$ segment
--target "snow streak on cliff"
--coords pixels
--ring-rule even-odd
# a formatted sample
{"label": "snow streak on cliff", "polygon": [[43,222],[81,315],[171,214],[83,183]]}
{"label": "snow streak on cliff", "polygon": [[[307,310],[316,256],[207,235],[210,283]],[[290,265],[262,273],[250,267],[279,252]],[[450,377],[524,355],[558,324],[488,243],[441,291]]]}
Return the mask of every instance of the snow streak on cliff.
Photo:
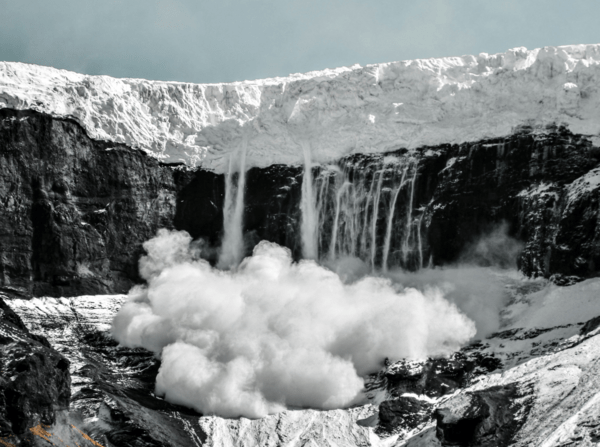
{"label": "snow streak on cliff", "polygon": [[0,107],[37,110],[63,117],[73,117],[85,127],[92,137],[129,144],[149,151],[165,162],[182,162],[224,172],[229,164],[229,155],[237,151],[244,137],[248,140],[247,166],[267,166],[275,163],[300,164],[303,160],[303,145],[311,145],[313,162],[327,162],[351,153],[376,152],[446,143],[455,143],[505,136],[521,125],[544,126],[551,123],[566,124],[572,132],[598,138],[600,131],[600,45],[577,45],[530,50],[518,48],[499,54],[407,61],[335,69],[270,79],[223,84],[195,84],[88,76],[56,69],[18,63],[0,62]]}

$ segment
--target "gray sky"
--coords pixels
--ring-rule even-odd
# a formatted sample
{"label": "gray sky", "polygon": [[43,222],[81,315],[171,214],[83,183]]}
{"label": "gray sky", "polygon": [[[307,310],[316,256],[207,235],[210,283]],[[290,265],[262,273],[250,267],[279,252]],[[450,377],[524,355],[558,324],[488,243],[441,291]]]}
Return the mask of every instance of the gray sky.
{"label": "gray sky", "polygon": [[583,43],[600,43],[600,1],[594,0],[309,0],[0,0],[0,60],[28,62],[92,74],[196,82],[223,82],[270,77],[334,67],[420,58],[501,52],[517,46],[535,47]]}

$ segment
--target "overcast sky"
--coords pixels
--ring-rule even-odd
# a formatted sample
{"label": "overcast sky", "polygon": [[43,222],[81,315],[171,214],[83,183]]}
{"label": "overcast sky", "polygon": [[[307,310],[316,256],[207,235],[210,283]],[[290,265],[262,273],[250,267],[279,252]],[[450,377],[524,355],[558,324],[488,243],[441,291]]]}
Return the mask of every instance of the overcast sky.
{"label": "overcast sky", "polygon": [[92,74],[204,83],[263,78],[334,67],[409,59],[500,52],[519,46],[530,48],[580,43],[600,43],[600,1],[594,0],[327,0],[0,0],[0,60],[28,62]]}

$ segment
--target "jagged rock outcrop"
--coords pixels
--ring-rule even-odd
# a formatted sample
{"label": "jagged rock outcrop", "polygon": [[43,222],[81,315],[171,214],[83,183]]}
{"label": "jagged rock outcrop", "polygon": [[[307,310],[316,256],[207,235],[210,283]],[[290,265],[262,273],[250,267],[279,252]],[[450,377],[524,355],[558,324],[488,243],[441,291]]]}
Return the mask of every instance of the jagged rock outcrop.
{"label": "jagged rock outcrop", "polygon": [[17,314],[0,297],[0,368],[2,372],[0,379],[0,440],[9,440],[14,444],[31,441],[35,435],[29,430],[41,424],[48,426],[56,424],[58,413],[68,409],[71,394],[69,368],[70,363],[67,359],[51,347],[44,337],[30,333]]}
{"label": "jagged rock outcrop", "polygon": [[379,406],[378,413],[379,421],[378,428],[380,432],[387,434],[391,434],[400,429],[405,431],[409,431],[418,427],[429,420],[431,416],[433,405],[431,402],[411,396],[401,396],[401,397],[384,401]]}
{"label": "jagged rock outcrop", "polygon": [[199,414],[193,410],[169,403],[154,394],[155,380],[160,364],[154,354],[144,349],[118,346],[107,331],[114,315],[126,297],[118,296],[92,296],[72,298],[36,298],[32,300],[12,300],[11,304],[17,309],[32,331],[41,332],[71,361],[71,401],[68,410],[67,419],[76,424],[78,428],[104,446],[127,446],[131,447],[160,446],[180,446],[197,447],[205,442],[206,436],[198,423]]}
{"label": "jagged rock outcrop", "polygon": [[493,372],[502,366],[501,361],[492,355],[481,355],[476,352],[468,356],[460,351],[449,358],[436,358],[421,362],[412,362],[400,361],[389,367],[382,373],[386,388],[392,396],[400,396],[406,393],[411,393],[435,398],[450,394],[456,390],[464,387],[477,375]]}
{"label": "jagged rock outcrop", "polygon": [[[597,276],[600,251],[600,216],[598,209],[600,186],[597,168],[600,163],[600,150],[587,139],[573,134],[562,127],[539,132],[534,129],[523,129],[512,137],[450,147],[439,152],[445,166],[433,173],[424,167],[423,191],[427,190],[427,183],[438,182],[425,212],[429,247],[435,263],[458,261],[460,255],[483,234],[501,222],[507,222],[510,234],[525,244],[518,261],[520,269],[528,275],[549,277],[553,274],[587,276]],[[489,246],[487,252],[488,256],[494,256],[494,249],[501,253],[500,247]]]}
{"label": "jagged rock outcrop", "polygon": [[524,415],[519,416],[524,404],[517,399],[523,400],[519,387],[515,384],[508,384],[503,386],[492,387],[472,393],[464,393],[451,400],[447,406],[443,406],[435,411],[437,437],[441,442],[442,446],[453,446],[504,447],[510,444],[514,436],[525,421]]}
{"label": "jagged rock outcrop", "polygon": [[4,291],[23,296],[39,295],[66,296],[90,293],[107,293],[114,290],[126,291],[137,277],[137,260],[141,251],[141,243],[151,237],[159,227],[172,227],[176,206],[176,188],[175,171],[159,164],[156,160],[126,146],[92,140],[78,124],[69,120],[57,120],[47,115],[25,111],[19,112],[3,109],[0,115],[0,269],[0,285]]}

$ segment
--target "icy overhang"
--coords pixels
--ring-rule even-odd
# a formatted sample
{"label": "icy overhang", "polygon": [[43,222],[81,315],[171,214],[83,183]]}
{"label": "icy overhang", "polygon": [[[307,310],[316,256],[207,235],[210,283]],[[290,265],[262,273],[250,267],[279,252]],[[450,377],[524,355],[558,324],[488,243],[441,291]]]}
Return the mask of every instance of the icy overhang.
{"label": "icy overhang", "polygon": [[573,133],[588,135],[596,140],[600,134],[600,45],[575,45],[531,50],[517,48],[498,54],[405,61],[327,70],[278,78],[222,84],[197,84],[90,76],[57,69],[20,63],[0,62],[0,107],[38,110],[59,117],[72,117],[82,124],[93,138],[125,143],[143,149],[165,162],[200,166],[222,172],[245,138],[248,145],[247,166],[267,166],[274,163],[297,164],[303,162],[303,147],[310,147],[314,162],[328,162],[350,153],[369,153],[506,136],[522,125],[541,126],[555,123],[567,125]]}

